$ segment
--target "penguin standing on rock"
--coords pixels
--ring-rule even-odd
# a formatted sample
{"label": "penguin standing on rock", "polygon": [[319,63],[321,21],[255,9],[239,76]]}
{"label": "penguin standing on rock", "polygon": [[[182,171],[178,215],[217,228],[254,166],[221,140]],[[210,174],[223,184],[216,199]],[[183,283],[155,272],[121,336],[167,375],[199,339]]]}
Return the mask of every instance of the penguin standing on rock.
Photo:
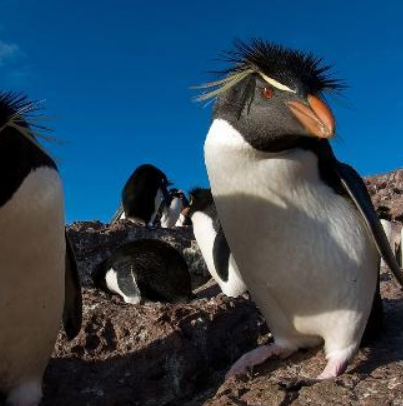
{"label": "penguin standing on rock", "polygon": [[234,51],[228,52],[228,60],[232,65],[224,74],[224,79],[203,86],[207,90],[199,99],[216,98],[212,123],[205,142],[205,158],[213,196],[224,232],[243,278],[252,296],[266,319],[274,338],[274,344],[262,346],[240,358],[226,376],[246,373],[247,369],[273,356],[287,357],[299,349],[323,344],[328,362],[324,370],[314,381],[335,377],[343,373],[357,351],[366,328],[380,329],[382,307],[379,291],[379,268],[381,255],[401,284],[402,276],[362,180],[353,168],[337,160],[328,141],[335,133],[335,118],[322,96],[326,91],[339,90],[344,86],[332,77],[328,67],[312,54],[288,49],[260,40],[247,43],[238,42]]}
{"label": "penguin standing on rock", "polygon": [[210,189],[196,188],[189,192],[190,200],[189,216],[192,222],[194,235],[199,246],[208,269],[211,275],[220,287],[223,293],[228,296],[235,297],[241,295],[247,291],[247,287],[243,281],[229,247],[222,228],[218,219],[214,201]]}
{"label": "penguin standing on rock", "polygon": [[0,98],[0,275],[0,391],[6,398],[7,406],[36,406],[40,401],[42,394],[42,378],[56,340],[62,317],[67,335],[71,340],[79,331],[81,326],[81,294],[74,254],[65,233],[63,193],[61,180],[54,162],[40,145],[34,135],[32,120],[36,104],[28,101],[24,95],[2,92]]}
{"label": "penguin standing on rock", "polygon": [[176,249],[163,241],[151,239],[140,239],[126,244],[113,253],[110,257],[99,264],[92,273],[92,279],[95,286],[105,291],[120,295],[126,303],[135,304],[141,303],[144,298],[154,301],[175,302],[187,301],[193,297],[191,287],[191,279],[186,262]]}
{"label": "penguin standing on rock", "polygon": [[128,179],[122,191],[122,206],[115,215],[111,222],[113,222],[118,219],[127,219],[150,226],[154,226],[154,221],[160,207],[164,199],[169,199],[169,194],[167,188],[170,184],[166,176],[161,170],[150,164],[145,164],[138,167]]}

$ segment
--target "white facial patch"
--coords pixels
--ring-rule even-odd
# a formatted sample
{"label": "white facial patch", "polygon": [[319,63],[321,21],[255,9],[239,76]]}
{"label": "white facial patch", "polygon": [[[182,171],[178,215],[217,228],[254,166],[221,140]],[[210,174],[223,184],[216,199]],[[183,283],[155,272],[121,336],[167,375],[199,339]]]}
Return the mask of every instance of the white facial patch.
{"label": "white facial patch", "polygon": [[293,93],[297,93],[296,91],[272,78],[271,78],[264,74],[260,72],[259,71],[260,76],[269,84],[274,87],[280,90],[281,90]]}

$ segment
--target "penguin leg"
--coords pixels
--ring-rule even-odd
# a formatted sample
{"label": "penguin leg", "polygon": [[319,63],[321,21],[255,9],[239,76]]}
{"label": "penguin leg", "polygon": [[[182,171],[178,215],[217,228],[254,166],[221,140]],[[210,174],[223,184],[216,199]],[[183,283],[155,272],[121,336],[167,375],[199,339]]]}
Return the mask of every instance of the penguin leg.
{"label": "penguin leg", "polygon": [[328,354],[327,355],[328,362],[325,368],[322,372],[316,379],[319,381],[334,378],[344,373],[350,361],[356,353],[358,349],[358,345],[353,345],[342,350],[334,351]]}
{"label": "penguin leg", "polygon": [[291,349],[272,343],[274,344],[264,345],[259,347],[245,354],[234,364],[226,375],[226,380],[234,376],[239,375],[246,374],[249,369],[264,362],[269,358],[276,356],[280,357],[284,359],[288,357],[295,352],[295,349]]}
{"label": "penguin leg", "polygon": [[9,406],[37,406],[42,398],[41,380],[38,381],[30,381],[20,385],[13,389],[8,395],[6,404]]}
{"label": "penguin leg", "polygon": [[318,375],[316,379],[319,381],[334,378],[344,373],[348,365],[348,360],[344,359],[330,359],[327,364],[325,368],[320,375]]}
{"label": "penguin leg", "polygon": [[304,387],[310,386],[323,381],[330,379],[335,378],[344,373],[350,361],[353,357],[357,349],[357,346],[352,346],[343,350],[335,351],[327,355],[328,362],[326,366],[322,372],[315,378],[303,377],[298,377],[291,379],[280,380],[278,384],[287,390],[298,390]]}

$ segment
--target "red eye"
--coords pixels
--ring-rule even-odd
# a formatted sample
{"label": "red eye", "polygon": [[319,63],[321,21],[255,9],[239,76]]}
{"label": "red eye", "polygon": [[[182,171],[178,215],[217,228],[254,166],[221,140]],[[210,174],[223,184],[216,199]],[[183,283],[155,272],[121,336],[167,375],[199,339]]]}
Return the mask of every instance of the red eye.
{"label": "red eye", "polygon": [[274,93],[273,89],[269,88],[264,88],[262,92],[263,97],[267,99],[271,99]]}

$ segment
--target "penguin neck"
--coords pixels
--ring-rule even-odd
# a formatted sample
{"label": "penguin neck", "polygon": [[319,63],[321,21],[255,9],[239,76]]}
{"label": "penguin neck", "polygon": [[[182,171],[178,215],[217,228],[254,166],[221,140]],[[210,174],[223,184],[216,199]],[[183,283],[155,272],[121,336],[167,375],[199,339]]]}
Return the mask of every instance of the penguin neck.
{"label": "penguin neck", "polygon": [[[235,173],[246,173],[250,171],[257,174],[259,167],[265,167],[264,179],[252,178],[248,181],[256,184],[256,188],[260,187],[257,182],[261,185],[269,185],[273,182],[278,182],[278,188],[291,187],[307,182],[315,182],[319,181],[318,160],[316,153],[311,148],[299,147],[278,152],[267,152],[256,150],[245,141],[239,132],[226,121],[221,119],[215,119],[208,134],[205,145],[205,155],[211,183],[215,183],[214,178],[223,177],[236,188],[244,189]],[[228,173],[233,175],[229,180]]]}
{"label": "penguin neck", "polygon": [[57,170],[56,165],[52,159],[32,143],[14,129],[10,129],[1,133],[0,154],[0,179],[2,187],[0,193],[0,207],[6,203],[13,195],[20,186],[29,173],[40,167],[49,167]]}

